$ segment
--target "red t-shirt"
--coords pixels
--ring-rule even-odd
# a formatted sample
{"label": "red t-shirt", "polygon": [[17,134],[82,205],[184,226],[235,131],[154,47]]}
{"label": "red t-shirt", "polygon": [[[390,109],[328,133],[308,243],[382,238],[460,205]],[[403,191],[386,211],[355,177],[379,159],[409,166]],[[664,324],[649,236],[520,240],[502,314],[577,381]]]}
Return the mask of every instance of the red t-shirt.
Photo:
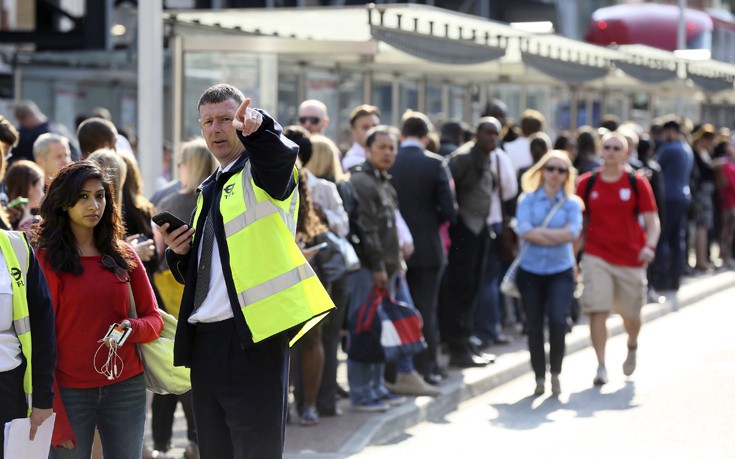
{"label": "red t-shirt", "polygon": [[[133,344],[153,341],[158,337],[163,326],[154,294],[141,261],[135,256],[137,267],[129,272],[131,283],[120,282],[114,273],[99,263],[99,256],[79,257],[85,272],[80,276],[52,270],[46,258],[46,250],[40,250],[37,256],[47,279],[54,305],[57,348],[56,378],[60,387],[89,388],[105,386],[133,377],[143,372],[143,367]],[[133,330],[122,347],[118,348],[118,354],[124,363],[121,375],[117,379],[111,380],[95,371],[93,363],[95,353],[100,345],[98,341],[104,337],[110,325],[126,319],[130,320]],[[134,294],[138,319],[129,319],[130,289],[131,285]],[[102,347],[97,356],[97,368],[101,367],[107,359],[107,347]]]}
{"label": "red t-shirt", "polygon": [[[585,216],[589,216],[584,252],[599,257],[611,264],[633,267],[644,266],[638,259],[640,252],[646,243],[646,233],[638,218],[638,214],[658,211],[651,187],[646,178],[633,174],[636,180],[638,193],[633,190],[628,176],[626,172],[616,182],[606,183],[599,174],[592,186],[585,207]],[[581,176],[577,186],[576,194],[585,200],[587,184],[593,172],[589,172]]]}
{"label": "red t-shirt", "polygon": [[735,164],[729,161],[722,167],[722,174],[726,180],[727,186],[719,191],[719,201],[721,209],[729,209],[735,207]]}

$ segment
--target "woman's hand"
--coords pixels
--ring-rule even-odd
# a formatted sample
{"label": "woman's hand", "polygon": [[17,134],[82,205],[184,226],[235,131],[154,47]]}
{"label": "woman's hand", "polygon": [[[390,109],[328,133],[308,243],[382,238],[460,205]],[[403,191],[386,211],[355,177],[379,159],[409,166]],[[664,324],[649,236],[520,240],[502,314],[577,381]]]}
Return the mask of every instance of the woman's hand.
{"label": "woman's hand", "polygon": [[377,272],[373,272],[373,279],[375,286],[384,291],[387,287],[388,277],[386,272],[384,271],[381,271]]}
{"label": "woman's hand", "polygon": [[59,443],[57,447],[56,448],[72,449],[74,448],[74,444],[72,440],[70,438]]}
{"label": "woman's hand", "polygon": [[126,242],[128,242],[136,252],[141,260],[141,261],[146,262],[151,260],[155,254],[155,244],[153,239],[149,239],[142,235],[138,234],[136,235],[132,235],[126,238]]}

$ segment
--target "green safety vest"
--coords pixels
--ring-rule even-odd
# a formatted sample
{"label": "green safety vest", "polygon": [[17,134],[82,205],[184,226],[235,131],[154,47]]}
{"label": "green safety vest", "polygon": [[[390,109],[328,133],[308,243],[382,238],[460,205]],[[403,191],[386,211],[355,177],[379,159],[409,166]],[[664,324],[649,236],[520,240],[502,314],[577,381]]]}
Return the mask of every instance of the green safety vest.
{"label": "green safety vest", "polygon": [[[267,192],[255,184],[252,176],[250,161],[246,161],[244,168],[230,177],[224,185],[220,199],[219,208],[223,220],[231,272],[240,308],[255,343],[295,327],[300,326],[290,343],[291,346],[336,307],[295,241],[296,219],[299,197],[297,188],[283,201],[272,198]],[[199,219],[203,201],[200,193],[194,218],[195,228]],[[294,178],[298,181],[298,173],[294,167]]]}
{"label": "green safety vest", "polygon": [[0,248],[11,277],[12,292],[13,324],[16,334],[20,342],[22,353],[26,360],[26,366],[23,381],[23,386],[28,406],[28,412],[30,416],[32,388],[32,348],[31,331],[28,306],[26,294],[26,278],[30,254],[24,233],[0,230]]}

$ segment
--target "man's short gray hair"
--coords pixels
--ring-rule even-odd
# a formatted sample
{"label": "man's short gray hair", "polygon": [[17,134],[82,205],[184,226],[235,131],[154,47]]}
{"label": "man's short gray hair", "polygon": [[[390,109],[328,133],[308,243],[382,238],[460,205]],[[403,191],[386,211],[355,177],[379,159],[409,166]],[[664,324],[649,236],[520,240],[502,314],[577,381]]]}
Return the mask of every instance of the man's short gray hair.
{"label": "man's short gray hair", "polygon": [[40,158],[47,158],[51,145],[55,143],[62,143],[68,151],[70,148],[68,139],[61,135],[54,133],[44,133],[37,138],[33,145],[33,156],[36,161]]}

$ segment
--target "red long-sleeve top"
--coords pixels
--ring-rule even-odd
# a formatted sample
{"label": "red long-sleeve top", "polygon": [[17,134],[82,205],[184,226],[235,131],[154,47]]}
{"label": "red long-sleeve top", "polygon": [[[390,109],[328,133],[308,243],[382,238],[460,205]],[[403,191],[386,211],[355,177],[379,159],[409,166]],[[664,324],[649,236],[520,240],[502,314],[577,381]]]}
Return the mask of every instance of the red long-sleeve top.
{"label": "red long-sleeve top", "polygon": [[[163,326],[154,294],[142,264],[133,250],[129,248],[138,266],[129,272],[131,284],[117,280],[115,273],[105,268],[99,261],[100,256],[80,257],[84,272],[80,276],[52,270],[46,258],[46,250],[39,250],[38,257],[48,282],[53,301],[56,320],[56,334],[58,354],[56,370],[56,376],[59,387],[88,388],[105,386],[128,379],[143,372],[143,367],[133,344],[150,342],[158,337]],[[124,364],[120,377],[112,380],[96,372],[93,362],[95,354],[100,345],[98,341],[104,337],[110,325],[129,319],[133,330],[122,347],[117,351]],[[138,319],[129,318],[130,300],[130,286],[133,290]],[[107,357],[107,348],[105,347],[97,354],[97,368],[102,367]]]}

